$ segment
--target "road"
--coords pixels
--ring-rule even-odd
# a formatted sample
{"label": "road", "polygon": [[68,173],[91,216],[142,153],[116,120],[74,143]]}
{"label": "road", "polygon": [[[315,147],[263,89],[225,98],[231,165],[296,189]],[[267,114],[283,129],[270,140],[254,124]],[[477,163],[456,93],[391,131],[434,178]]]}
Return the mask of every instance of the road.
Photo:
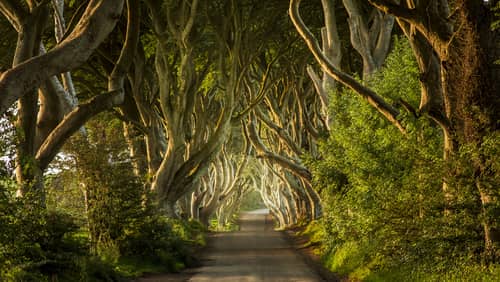
{"label": "road", "polygon": [[203,266],[192,270],[190,274],[176,276],[151,277],[140,281],[143,282],[162,282],[179,281],[202,282],[208,281],[213,282],[258,282],[262,281],[271,282],[308,282],[325,281],[309,267],[293,249],[281,233],[273,230],[271,221],[266,209],[252,212],[244,213],[240,216],[240,231],[215,234],[211,241],[202,258]]}

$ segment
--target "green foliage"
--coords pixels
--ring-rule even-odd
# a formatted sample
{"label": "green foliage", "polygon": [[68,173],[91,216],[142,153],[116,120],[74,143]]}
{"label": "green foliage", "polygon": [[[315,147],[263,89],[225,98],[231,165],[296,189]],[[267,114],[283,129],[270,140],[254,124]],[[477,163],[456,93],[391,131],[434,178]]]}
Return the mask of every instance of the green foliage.
{"label": "green foliage", "polygon": [[5,118],[0,118],[0,183],[0,187],[3,187],[9,191],[13,191],[14,189],[15,183],[13,179],[13,171],[15,166],[14,161],[15,145],[15,129],[12,123],[9,119]]}
{"label": "green foliage", "polygon": [[[418,281],[434,281],[438,277],[446,277],[451,274],[447,268],[465,272],[472,269],[490,277],[478,267],[477,255],[483,246],[481,226],[478,220],[477,188],[471,183],[449,183],[456,198],[451,206],[452,214],[444,217],[445,199],[441,184],[446,171],[454,171],[443,165],[441,133],[424,117],[417,118],[403,112],[401,118],[409,132],[404,136],[354,93],[345,90],[343,93],[333,93],[331,98],[332,132],[328,140],[321,141],[320,148],[323,158],[319,160],[307,160],[313,175],[314,186],[321,194],[324,205],[324,217],[319,229],[316,225],[309,234],[314,241],[324,242],[322,252],[326,265],[336,272],[358,279],[373,281],[402,281],[410,275]],[[417,109],[419,94],[418,69],[406,41],[397,39],[384,69],[372,77],[368,83],[375,91],[398,103],[399,97]],[[494,155],[498,156],[497,137],[491,136],[481,147],[482,153],[478,153],[491,168],[499,165]],[[455,179],[466,182],[473,178],[464,171],[464,175]],[[473,166],[453,162],[452,166],[464,169]],[[388,278],[398,269],[402,269],[398,278]],[[463,266],[452,266],[453,261],[465,261]],[[492,207],[490,219],[497,215],[497,209]],[[402,265],[425,266],[418,268],[403,268]],[[486,175],[485,180],[492,181],[492,175]],[[469,154],[463,161],[474,159]],[[494,183],[484,183],[494,188]],[[492,221],[493,227],[498,222]]]}
{"label": "green foliage", "polygon": [[364,277],[364,281],[374,282],[391,281],[397,281],[420,282],[420,281],[431,282],[496,282],[500,281],[500,267],[497,265],[493,265],[486,267],[478,265],[470,261],[465,260],[447,264],[445,267],[433,265],[432,263],[418,264],[408,264],[399,266],[396,268],[384,269],[375,273],[371,273]]}
{"label": "green foliage", "polygon": [[65,159],[59,158],[58,159],[57,165],[53,165],[49,170],[52,170],[56,173],[48,173],[45,177],[45,186],[47,191],[46,196],[46,205],[51,209],[65,212],[73,217],[79,226],[84,226],[87,222],[85,214],[85,198],[82,189],[81,184],[76,181],[75,180],[74,170],[67,169],[72,166],[72,158]]}
{"label": "green foliage", "polygon": [[349,277],[356,279],[362,279],[371,272],[371,267],[376,264],[376,259],[371,252],[374,251],[373,245],[366,242],[361,243],[352,241],[344,243],[336,249],[334,255],[328,256],[326,258],[325,263],[329,269],[342,275],[349,275]]}
{"label": "green foliage", "polygon": [[216,217],[211,218],[209,226],[209,230],[213,231],[222,232],[227,232],[238,231],[240,227],[237,223],[238,219],[238,214],[232,214],[231,219],[226,222],[221,223]]}
{"label": "green foliage", "polygon": [[187,266],[191,266],[197,263],[192,254],[193,250],[206,244],[204,234],[205,230],[198,221],[189,221],[175,220],[155,214],[151,214],[144,217],[133,226],[129,226],[123,237],[119,238],[120,252],[125,261],[135,260],[133,258],[140,258],[147,261],[153,261],[157,264],[163,266],[162,271],[176,272]]}
{"label": "green foliage", "polygon": [[496,30],[500,28],[500,2],[496,2],[496,6],[492,7],[491,10],[494,11],[495,19],[492,23],[491,25],[491,29],[494,30]]}
{"label": "green foliage", "polygon": [[21,199],[12,198],[2,189],[0,193],[0,224],[2,228],[0,235],[0,280],[11,281],[46,281],[48,277],[56,275],[64,270],[67,273],[79,273],[79,266],[76,257],[85,253],[85,242],[76,240],[71,236],[78,228],[71,216],[59,212],[49,211],[38,207],[31,202]]}
{"label": "green foliage", "polygon": [[240,211],[251,211],[253,210],[266,208],[264,204],[260,194],[258,191],[252,190],[244,195],[243,199],[241,200],[240,207]]}
{"label": "green foliage", "polygon": [[323,219],[319,219],[310,222],[306,225],[304,230],[297,234],[303,236],[308,236],[308,242],[304,247],[313,247],[314,253],[320,256],[324,251],[324,247],[328,239],[325,231]]}
{"label": "green foliage", "polygon": [[170,219],[160,214],[159,209],[149,200],[155,196],[145,192],[145,185],[139,177],[135,176],[128,158],[126,144],[121,133],[121,124],[106,113],[88,123],[86,138],[76,137],[65,147],[65,155],[54,168],[58,172],[50,176],[46,182],[49,191],[48,202],[50,207],[64,210],[79,216],[83,231],[77,234],[88,239],[89,245],[88,251],[93,255],[87,254],[80,262],[82,281],[115,281],[121,277],[136,277],[146,272],[174,272],[196,263],[191,251],[205,244],[204,231],[200,224],[194,221],[187,222]]}
{"label": "green foliage", "polygon": [[[491,7],[490,9],[493,11],[494,15],[493,20],[491,24],[491,30],[495,31],[496,30],[500,29],[500,2],[496,2],[495,6]],[[500,64],[500,58],[498,58],[495,62],[495,64]]]}
{"label": "green foliage", "polygon": [[205,238],[203,235],[206,230],[202,223],[196,220],[192,219],[188,220],[188,221],[176,219],[169,219],[173,227],[173,233],[182,240],[186,242],[190,241],[196,244],[203,246],[206,244]]}
{"label": "green foliage", "polygon": [[418,78],[420,74],[412,52],[406,38],[394,37],[393,47],[391,53],[387,58],[383,70],[376,73],[370,78],[368,82],[376,92],[383,96],[388,98],[396,103],[399,99],[403,99],[415,108],[418,108],[419,102],[420,84]]}
{"label": "green foliage", "polygon": [[156,52],[156,45],[157,43],[155,38],[153,34],[151,33],[144,33],[146,34],[142,34],[140,38],[142,45],[144,49],[145,57],[148,59],[152,58]]}
{"label": "green foliage", "polygon": [[[500,187],[500,175],[498,172],[500,168],[500,162],[498,158],[500,151],[500,133],[496,132],[486,134],[480,142],[461,146],[458,153],[454,155],[452,161],[448,164],[446,178],[448,179],[449,189],[453,196],[450,200],[448,205],[452,213],[450,225],[460,228],[460,233],[456,233],[467,239],[472,252],[479,253],[484,250],[484,245],[482,241],[484,238],[484,224],[494,230],[499,230],[500,226],[500,203],[496,199],[500,199],[500,192],[497,187]],[[496,245],[494,250],[488,250],[482,253],[481,259],[488,261],[492,260],[497,262],[500,257],[500,246]]]}

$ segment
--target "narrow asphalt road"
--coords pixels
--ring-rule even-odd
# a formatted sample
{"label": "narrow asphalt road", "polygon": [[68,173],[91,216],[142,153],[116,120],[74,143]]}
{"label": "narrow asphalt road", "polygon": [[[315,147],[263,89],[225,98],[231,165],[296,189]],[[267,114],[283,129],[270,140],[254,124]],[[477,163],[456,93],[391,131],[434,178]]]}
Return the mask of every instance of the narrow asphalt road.
{"label": "narrow asphalt road", "polygon": [[181,281],[202,282],[206,281],[215,282],[247,282],[267,281],[272,282],[310,282],[323,281],[318,274],[303,261],[286,240],[281,233],[273,230],[273,225],[266,209],[245,213],[240,216],[240,231],[215,234],[211,241],[202,258],[203,267],[190,270],[191,273],[174,276],[169,275],[145,278],[140,282],[160,282]]}

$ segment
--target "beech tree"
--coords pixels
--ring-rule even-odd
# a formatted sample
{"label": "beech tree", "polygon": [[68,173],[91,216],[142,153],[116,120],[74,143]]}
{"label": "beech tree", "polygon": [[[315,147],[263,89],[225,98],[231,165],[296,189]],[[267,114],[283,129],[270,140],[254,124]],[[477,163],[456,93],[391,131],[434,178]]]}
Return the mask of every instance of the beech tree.
{"label": "beech tree", "polygon": [[292,179],[287,179],[285,175],[291,175],[281,167],[265,161],[261,161],[259,173],[263,177],[259,179],[254,179],[255,189],[260,192],[262,198],[266,206],[277,221],[277,226],[280,228],[284,228],[295,225],[299,220],[308,219],[307,214],[310,209],[305,196],[298,187],[292,187],[293,183]]}
{"label": "beech tree", "polygon": [[[304,78],[306,72],[304,67],[296,67],[291,58],[297,54],[289,54],[278,60],[279,67],[269,74],[270,86],[265,89],[266,95],[253,111],[246,126],[247,130],[247,136],[255,149],[257,157],[267,160],[284,168],[283,176],[289,186],[306,201],[307,208],[303,209],[305,214],[298,215],[307,218],[318,218],[321,213],[321,205],[319,197],[311,185],[311,173],[301,160],[304,154],[309,154],[313,157],[318,157],[316,141],[327,128],[326,121],[322,119],[321,110],[322,106],[310,82]],[[252,95],[257,97],[257,92]],[[301,58],[296,60],[300,62]]]}
{"label": "beech tree", "polygon": [[[380,69],[386,58],[389,50],[394,22],[394,17],[391,15],[386,15],[365,1],[353,0],[336,1],[322,0],[322,6],[325,26],[321,30],[321,50],[324,55],[337,69],[341,70],[342,55],[343,49],[341,42],[338,25],[339,17],[339,4],[343,4],[344,8],[348,14],[347,20],[350,33],[350,43],[362,58],[362,77],[364,81],[367,81],[371,74]],[[307,71],[313,83],[322,103],[322,112],[323,118],[327,120],[326,124],[329,125],[328,108],[331,93],[336,90],[336,81],[323,69],[321,77],[315,72],[312,66],[308,66]]]}
{"label": "beech tree", "polygon": [[[128,21],[127,38],[122,49],[122,54],[109,78],[108,93],[97,96],[87,103],[76,106],[75,92],[69,71],[83,64],[113,29],[122,12],[124,1],[90,1],[74,26],[69,29],[65,26],[64,15],[64,2],[55,0],[52,4],[56,46],[47,51],[41,39],[49,16],[49,6],[47,2],[38,3],[34,1],[23,3],[11,1],[1,1],[0,10],[19,34],[12,67],[0,75],[0,91],[2,95],[0,102],[0,111],[3,115],[16,99],[18,102],[16,126],[18,130],[17,169],[16,176],[21,187],[19,194],[42,189],[42,174],[69,136],[75,132],[90,118],[98,113],[121,103],[123,96],[123,81],[138,38],[139,18],[134,0],[128,3]],[[43,203],[43,191],[40,195]]]}
{"label": "beech tree", "polygon": [[[147,1],[157,42],[155,58],[156,74],[158,81],[157,95],[152,92],[153,99],[159,98],[156,108],[138,106],[144,125],[150,128],[146,135],[149,167],[152,177],[151,188],[157,195],[158,199],[171,215],[175,215],[174,205],[179,199],[195,189],[194,185],[207,170],[211,160],[221,149],[231,130],[231,121],[235,105],[237,78],[241,67],[238,60],[242,46],[241,33],[237,30],[230,30],[226,24],[234,23],[237,29],[241,23],[233,14],[226,14],[222,26],[210,25],[210,5],[199,5],[196,0],[189,3],[183,1],[166,3],[163,7],[160,2]],[[208,71],[217,69],[220,73],[221,77],[207,77]],[[193,43],[200,43],[204,40],[208,40],[209,44],[199,48]],[[228,50],[228,53],[213,54],[211,49]],[[222,92],[217,88],[221,85],[225,88]],[[200,69],[196,64],[205,65]],[[138,98],[135,103],[141,103]],[[231,5],[223,2],[222,5]]]}
{"label": "beech tree", "polygon": [[[134,76],[131,80],[131,95],[125,101],[126,107],[121,108],[124,116],[136,129],[128,128],[129,133],[135,131],[144,134],[144,144],[151,189],[155,192],[160,203],[165,207],[169,214],[174,215],[176,202],[193,191],[201,177],[206,174],[213,159],[216,158],[233,129],[253,106],[252,102],[241,99],[246,92],[242,83],[253,63],[258,60],[273,24],[266,24],[279,18],[276,14],[269,17],[263,15],[264,5],[257,5],[252,1],[245,3],[237,3],[233,1],[217,1],[208,3],[195,1],[146,1],[151,20],[152,36],[156,43],[154,57],[155,69],[151,72],[146,64],[151,63],[145,56],[146,51],[139,51],[133,67]],[[130,151],[139,153],[141,145],[139,141]],[[137,164],[136,167],[146,166]]]}
{"label": "beech tree", "polygon": [[246,180],[242,176],[244,170],[247,164],[248,158],[248,154],[246,154],[250,148],[247,144],[244,154],[241,158],[239,154],[228,155],[228,153],[224,148],[216,160],[212,164],[209,173],[204,176],[200,182],[199,190],[192,194],[191,206],[192,216],[200,220],[204,225],[208,226],[210,217],[217,211],[218,223],[222,227],[229,216],[233,215],[240,196],[242,195]]}
{"label": "beech tree", "polygon": [[108,1],[93,0],[89,2],[79,21],[64,39],[47,53],[28,60],[38,53],[42,29],[49,12],[47,3],[37,4],[33,1],[27,1],[28,7],[19,2],[4,0],[0,5],[2,13],[10,22],[17,31],[19,35],[17,50],[12,68],[2,73],[0,80],[0,90],[3,94],[0,103],[0,113],[4,114],[12,104],[52,76],[72,69],[82,64],[113,29],[122,11],[124,0]]}
{"label": "beech tree", "polygon": [[385,14],[369,4],[365,1],[353,0],[343,0],[344,6],[349,15],[348,21],[350,32],[350,41],[352,45],[361,56],[363,63],[363,71],[362,76],[364,80],[368,79],[370,75],[380,68],[384,62],[387,56],[390,47],[392,31],[394,23],[394,16]]}

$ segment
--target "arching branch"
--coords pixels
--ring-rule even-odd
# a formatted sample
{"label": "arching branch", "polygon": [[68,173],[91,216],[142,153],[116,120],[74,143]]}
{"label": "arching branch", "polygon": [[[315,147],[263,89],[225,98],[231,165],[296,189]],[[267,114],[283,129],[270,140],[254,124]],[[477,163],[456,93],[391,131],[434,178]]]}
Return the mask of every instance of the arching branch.
{"label": "arching branch", "polygon": [[272,161],[280,165],[299,177],[300,177],[306,181],[310,182],[312,178],[311,174],[307,168],[290,160],[285,157],[268,150],[258,135],[257,131],[255,127],[255,121],[251,120],[248,124],[246,128],[246,135],[256,150],[258,157],[264,158]]}
{"label": "arching branch", "polygon": [[27,12],[20,5],[19,1],[7,0],[1,0],[0,3],[0,11],[9,21],[16,30],[19,31],[23,23],[23,19],[27,16]]}
{"label": "arching branch", "polygon": [[88,5],[78,24],[70,35],[51,50],[45,54],[30,59],[3,73],[0,77],[0,114],[3,114],[14,102],[52,76],[71,70],[85,62],[88,58],[113,29],[122,11],[124,0],[91,0]]}
{"label": "arching branch", "polygon": [[123,85],[125,77],[131,65],[136,52],[139,38],[140,15],[137,1],[133,0],[127,0],[128,19],[127,20],[127,31],[124,45],[123,45],[120,56],[108,80],[108,93],[104,93],[97,96],[87,103],[79,106],[69,113],[49,135],[36,154],[36,158],[42,170],[45,169],[55,156],[66,140],[91,118],[99,113],[109,109],[122,103],[124,98],[124,92]]}
{"label": "arching branch", "polygon": [[399,110],[393,107],[389,104],[380,96],[372,90],[368,88],[349,75],[337,69],[323,53],[316,39],[312,33],[307,27],[300,16],[299,10],[300,0],[290,0],[289,14],[296,28],[305,41],[313,55],[324,71],[325,71],[335,79],[347,87],[353,90],[366,100],[371,105],[377,110],[389,121],[397,127],[402,133],[406,133],[405,129],[398,119]]}

